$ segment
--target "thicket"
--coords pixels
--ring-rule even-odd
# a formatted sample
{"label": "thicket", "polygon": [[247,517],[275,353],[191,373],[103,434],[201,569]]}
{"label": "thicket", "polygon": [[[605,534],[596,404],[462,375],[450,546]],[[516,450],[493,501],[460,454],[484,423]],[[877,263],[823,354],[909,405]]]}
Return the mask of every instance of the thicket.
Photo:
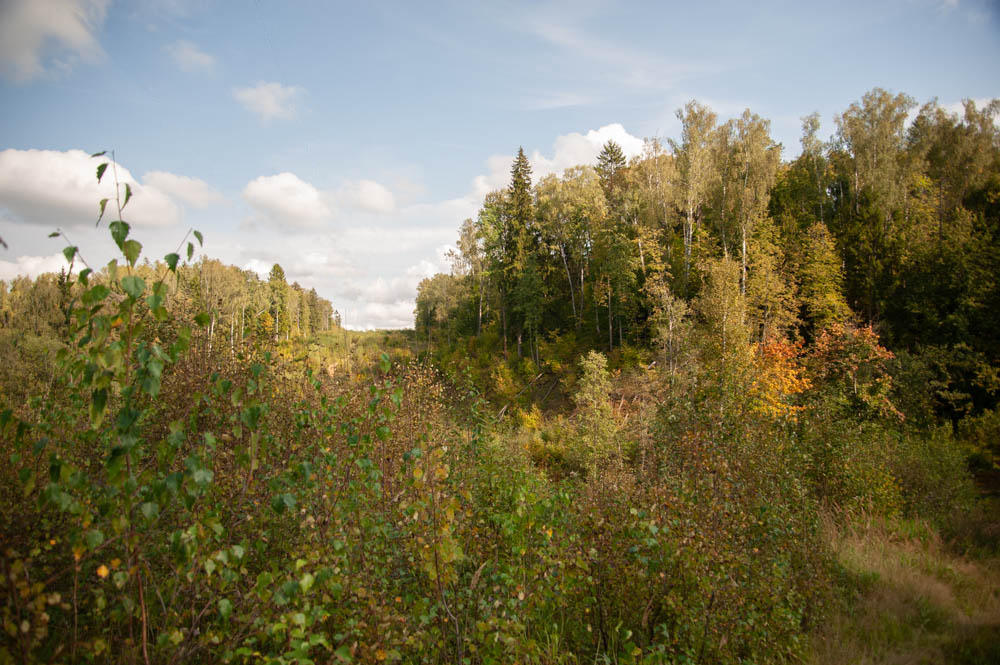
{"label": "thicket", "polygon": [[[148,265],[120,212],[108,229],[122,256],[97,273],[84,269],[19,284],[11,293],[38,293],[31,315],[9,317],[0,333],[6,363],[0,370],[0,525],[1,663],[179,663],[183,662],[682,663],[794,662],[809,658],[816,630],[858,582],[823,538],[829,522],[849,526],[857,519],[908,519],[943,530],[953,547],[995,552],[995,539],[975,519],[975,494],[962,441],[978,442],[976,464],[989,466],[995,417],[975,400],[990,396],[988,341],[946,347],[969,361],[964,375],[918,346],[892,352],[859,310],[846,273],[828,208],[789,236],[769,220],[783,187],[725,195],[733,216],[708,231],[712,217],[685,198],[667,200],[680,225],[668,252],[647,231],[645,210],[630,227],[603,212],[632,198],[626,183],[645,167],[625,165],[610,145],[598,170],[578,169],[565,182],[590,181],[588,207],[567,206],[559,218],[585,230],[556,241],[533,230],[544,199],[522,170],[507,192],[488,197],[480,220],[497,214],[495,246],[464,226],[459,271],[421,286],[415,335],[356,335],[312,325],[299,336],[264,317],[282,297],[275,271],[245,312],[225,295],[196,300],[189,285],[206,270],[237,278],[236,269],[184,261],[176,252]],[[708,169],[683,151],[708,126],[686,125],[684,139],[653,164]],[[496,267],[473,247],[502,247],[525,262]],[[556,260],[568,289],[561,301],[547,267]],[[972,224],[993,225],[995,201],[970,217]],[[968,303],[956,314],[981,322],[989,315]],[[784,256],[792,236],[801,242],[799,258]],[[955,408],[976,411],[955,429]],[[599,273],[601,256],[626,261]],[[981,392],[942,398],[963,385]]]}

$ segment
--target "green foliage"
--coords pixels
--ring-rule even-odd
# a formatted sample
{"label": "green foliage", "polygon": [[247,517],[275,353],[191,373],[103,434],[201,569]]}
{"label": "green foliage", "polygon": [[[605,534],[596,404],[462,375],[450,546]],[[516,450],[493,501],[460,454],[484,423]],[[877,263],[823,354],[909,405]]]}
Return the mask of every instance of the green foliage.
{"label": "green foliage", "polygon": [[[802,156],[783,166],[766,121],[748,111],[721,126],[712,110],[693,102],[679,112],[683,136],[667,150],[656,140],[629,163],[615,143],[607,143],[597,162],[533,182],[523,149],[512,166],[510,187],[488,195],[476,219],[464,222],[451,274],[424,279],[417,292],[415,331],[358,333],[341,329],[331,304],[293,281],[276,264],[266,280],[204,257],[192,264],[199,231],[158,262],[141,261],[143,248],[121,215],[133,195],[128,185],[107,230],[121,257],[99,270],[72,271],[85,258],[67,242],[68,272],[0,284],[0,543],[0,662],[126,662],[729,663],[802,661],[839,595],[885,590],[867,568],[849,567],[851,525],[896,524],[904,542],[934,543],[938,528],[970,551],[995,552],[994,515],[977,502],[966,459],[988,480],[996,462],[996,260],[999,180],[994,105],[956,117],[930,104],[904,132],[909,98],[875,90],[838,118],[836,141],[820,142],[818,116],[805,118]],[[948,614],[921,599],[910,612],[880,613],[875,631],[903,641],[916,621],[945,632]]]}
{"label": "green foliage", "polygon": [[593,351],[580,360],[581,377],[573,400],[577,407],[577,416],[580,422],[580,439],[586,442],[588,465],[591,475],[595,476],[617,457],[618,465],[622,462],[622,452],[620,448],[616,451],[616,428],[609,399],[611,389],[610,378],[607,371],[607,360],[605,356]]}

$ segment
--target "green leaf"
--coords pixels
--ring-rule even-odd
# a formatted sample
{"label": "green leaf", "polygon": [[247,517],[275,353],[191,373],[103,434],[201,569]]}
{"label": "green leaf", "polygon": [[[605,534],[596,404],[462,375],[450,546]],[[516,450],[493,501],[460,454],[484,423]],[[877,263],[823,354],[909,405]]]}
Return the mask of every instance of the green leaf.
{"label": "green leaf", "polygon": [[232,612],[232,602],[225,598],[223,598],[218,601],[218,607],[220,616],[224,620],[228,619]]}
{"label": "green leaf", "polygon": [[347,645],[343,645],[334,652],[335,656],[342,661],[347,663],[352,662],[352,659],[349,646]]}
{"label": "green leaf", "polygon": [[85,534],[85,542],[90,549],[94,549],[102,544],[104,540],[103,534],[100,530],[92,529]]}
{"label": "green leaf", "polygon": [[391,367],[391,363],[388,354],[382,353],[380,357],[380,363],[381,369],[384,373],[388,373]]}
{"label": "green leaf", "polygon": [[67,262],[72,263],[76,254],[79,249],[75,246],[69,246],[63,249],[63,254],[65,257]]}
{"label": "green leaf", "polygon": [[84,293],[81,297],[81,300],[84,306],[88,307],[101,302],[111,293],[108,287],[102,284],[97,284]]}
{"label": "green leaf", "polygon": [[194,319],[197,325],[201,327],[205,327],[210,322],[210,318],[208,314],[203,312],[195,316]]}
{"label": "green leaf", "polygon": [[169,270],[176,273],[176,267],[179,260],[179,255],[175,253],[170,253],[164,257],[165,261],[167,264]]}
{"label": "green leaf", "polygon": [[193,243],[189,242],[187,244],[187,261],[191,261],[194,251],[194,247]]}
{"label": "green leaf", "polygon": [[48,235],[49,238],[53,238],[58,237],[62,234],[58,231],[54,231]]}
{"label": "green leaf", "polygon": [[295,506],[295,497],[289,493],[284,493],[273,497],[272,502],[272,507],[276,513],[281,514],[288,510],[293,510]]}
{"label": "green leaf", "polygon": [[119,249],[123,249],[123,244],[129,233],[130,229],[130,225],[120,219],[109,223],[109,229],[114,240]]}
{"label": "green leaf", "polygon": [[106,464],[108,470],[112,476],[116,475],[123,468],[125,460],[125,451],[121,446],[117,446],[113,448]]}
{"label": "green leaf", "polygon": [[146,502],[141,505],[140,510],[142,514],[146,519],[151,520],[158,516],[159,512],[159,504],[152,502]]}
{"label": "green leaf", "polygon": [[85,286],[89,285],[88,284],[88,278],[92,271],[90,268],[86,268],[81,270],[78,276],[79,282]]}
{"label": "green leaf", "polygon": [[99,157],[105,155],[107,151],[106,150],[102,150],[102,151],[91,154],[91,158],[94,158]]}
{"label": "green leaf", "polygon": [[145,286],[145,282],[139,276],[130,275],[122,278],[121,283],[123,289],[133,300],[139,300],[144,292]]}
{"label": "green leaf", "polygon": [[108,198],[100,199],[99,206],[100,204],[100,211],[98,219],[95,225],[99,223],[103,217],[105,213],[106,206],[108,202]]}
{"label": "green leaf", "polygon": [[199,242],[199,246],[203,246],[203,237],[200,231],[194,229],[193,234]]}
{"label": "green leaf", "polygon": [[130,265],[134,266],[141,252],[142,246],[138,241],[132,240],[127,240],[124,244],[123,252]]}
{"label": "green leaf", "polygon": [[96,170],[97,177],[97,181],[100,182],[109,164],[105,162],[99,165]]}
{"label": "green leaf", "polygon": [[212,482],[214,475],[212,471],[204,468],[200,468],[193,471],[192,478],[196,485],[201,486],[205,486]]}
{"label": "green leaf", "polygon": [[103,421],[106,409],[107,401],[107,390],[103,387],[92,392],[90,408],[90,417],[93,428],[99,427]]}
{"label": "green leaf", "polygon": [[300,586],[304,592],[308,592],[313,585],[315,581],[314,575],[306,572],[300,581]]}
{"label": "green leaf", "polygon": [[126,207],[129,201],[132,196],[132,191],[129,183],[126,183],[125,188],[125,199],[122,205],[122,210]]}

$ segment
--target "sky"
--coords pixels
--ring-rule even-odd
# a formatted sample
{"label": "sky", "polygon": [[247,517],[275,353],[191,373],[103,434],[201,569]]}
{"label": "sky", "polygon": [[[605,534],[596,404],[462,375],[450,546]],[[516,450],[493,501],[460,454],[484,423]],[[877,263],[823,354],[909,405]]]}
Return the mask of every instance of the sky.
{"label": "sky", "polygon": [[411,328],[417,283],[449,267],[447,256],[463,219],[474,216],[487,192],[507,185],[512,157],[523,146],[536,177],[593,162],[605,141],[616,140],[630,157],[641,152],[644,137],[678,138],[677,110],[693,98],[713,108],[722,120],[748,109],[768,119],[786,160],[798,155],[802,116],[819,111],[824,138],[834,134],[834,117],[876,86],[955,109],[966,98],[981,102],[1000,96],[1000,3],[983,0],[880,0],[824,2],[640,2],[575,0],[567,2],[348,2],[292,0],[0,0],[0,239],[0,279],[60,270],[65,239],[47,237],[59,228],[95,268],[114,258],[106,221],[96,225],[99,199],[113,194],[113,178],[96,183],[94,152],[114,149],[118,180],[135,194],[123,213],[151,260],[175,250],[191,227],[204,233],[204,255],[262,274],[279,262],[288,278],[332,301],[348,328]]}

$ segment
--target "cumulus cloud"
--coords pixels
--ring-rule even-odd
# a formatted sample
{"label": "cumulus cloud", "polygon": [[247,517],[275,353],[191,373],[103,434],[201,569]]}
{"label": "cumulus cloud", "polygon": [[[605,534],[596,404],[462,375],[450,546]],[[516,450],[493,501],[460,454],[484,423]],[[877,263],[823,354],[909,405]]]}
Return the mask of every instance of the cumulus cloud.
{"label": "cumulus cloud", "polygon": [[49,256],[20,256],[14,261],[8,261],[0,259],[0,280],[9,281],[20,275],[34,278],[44,273],[57,273],[62,269],[70,267],[62,253],[56,253]]}
{"label": "cumulus cloud", "polygon": [[212,204],[223,201],[224,197],[216,190],[202,180],[194,178],[161,171],[153,171],[145,174],[143,180],[144,184],[158,189],[196,208],[202,209]]}
{"label": "cumulus cloud", "polygon": [[290,171],[271,176],[261,176],[247,184],[243,191],[243,198],[251,205],[258,217],[277,225],[301,229],[316,228],[322,225],[331,218],[332,212],[326,200],[328,196]]}
{"label": "cumulus cloud", "polygon": [[249,270],[257,274],[258,277],[266,280],[275,262],[269,262],[263,259],[253,258],[244,263],[243,270]]}
{"label": "cumulus cloud", "polygon": [[341,190],[340,197],[346,205],[370,212],[381,213],[392,213],[396,208],[395,197],[389,189],[380,183],[370,180],[349,181]]}
{"label": "cumulus cloud", "polygon": [[0,66],[5,76],[17,82],[25,82],[43,75],[69,71],[80,61],[94,61],[102,56],[103,52],[95,36],[106,15],[108,0],[4,0],[0,5]]}
{"label": "cumulus cloud", "polygon": [[[100,161],[79,150],[60,151],[8,149],[0,152],[0,218],[15,222],[52,226],[65,225],[91,224],[97,219],[99,199],[110,198],[107,215],[118,214],[111,210],[115,198],[113,174],[109,168],[100,184],[96,181],[96,168]],[[124,193],[124,184],[131,186],[133,196],[124,213],[125,219],[135,226],[164,227],[179,223],[183,212],[164,190],[152,183],[139,183],[125,167],[119,164],[116,171]]]}
{"label": "cumulus cloud", "polygon": [[415,299],[418,285],[424,279],[441,272],[449,272],[448,251],[454,248],[449,245],[441,245],[434,249],[434,260],[423,259],[406,269],[403,274],[388,278],[380,277],[364,286],[356,288],[351,299],[361,302],[363,307],[358,311],[351,311],[347,320],[347,327],[371,329],[408,328],[413,327],[413,313],[416,306]]}
{"label": "cumulus cloud", "polygon": [[179,68],[187,72],[212,72],[216,65],[216,58],[212,55],[199,49],[195,44],[185,40],[180,40],[172,44],[166,46],[165,50]]}
{"label": "cumulus cloud", "polygon": [[261,82],[254,86],[236,89],[233,94],[236,99],[247,109],[257,114],[262,122],[277,118],[289,118],[294,117],[296,110],[294,100],[304,92],[303,88],[295,86],[285,86],[276,82]]}
{"label": "cumulus cloud", "polygon": [[[632,135],[620,123],[613,123],[588,132],[584,134],[573,132],[558,136],[554,142],[550,157],[538,150],[532,151],[529,157],[534,182],[547,174],[561,174],[565,169],[582,164],[594,164],[605,143],[610,140],[619,143],[627,159],[642,153],[644,140]],[[511,166],[514,160],[514,156],[493,155],[487,161],[489,173],[478,176],[473,180],[473,193],[476,199],[481,200],[488,192],[505,187],[509,184]]]}
{"label": "cumulus cloud", "polygon": [[443,271],[441,266],[425,259],[407,269],[404,274],[387,279],[380,276],[372,283],[361,289],[361,298],[370,303],[390,304],[404,301],[413,304],[417,287],[422,280]]}
{"label": "cumulus cloud", "polygon": [[345,327],[352,329],[364,329],[368,330],[412,328],[414,320],[413,312],[416,304],[412,301],[401,301],[387,304],[383,303],[367,302],[359,312],[348,310],[343,319]]}

